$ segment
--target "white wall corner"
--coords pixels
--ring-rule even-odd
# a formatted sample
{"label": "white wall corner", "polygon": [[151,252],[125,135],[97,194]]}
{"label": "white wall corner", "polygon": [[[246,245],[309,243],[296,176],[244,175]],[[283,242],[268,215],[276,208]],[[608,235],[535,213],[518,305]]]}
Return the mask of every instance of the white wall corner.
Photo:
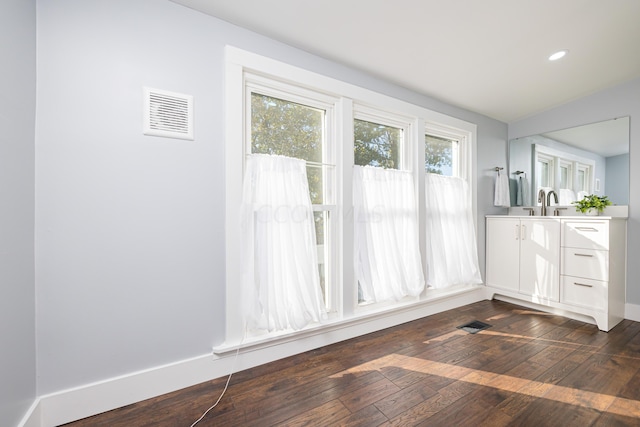
{"label": "white wall corner", "polygon": [[640,305],[626,303],[625,306],[625,313],[624,318],[630,320],[640,322]]}
{"label": "white wall corner", "polygon": [[42,427],[42,418],[41,413],[40,398],[37,398],[30,407],[18,425],[18,427]]}

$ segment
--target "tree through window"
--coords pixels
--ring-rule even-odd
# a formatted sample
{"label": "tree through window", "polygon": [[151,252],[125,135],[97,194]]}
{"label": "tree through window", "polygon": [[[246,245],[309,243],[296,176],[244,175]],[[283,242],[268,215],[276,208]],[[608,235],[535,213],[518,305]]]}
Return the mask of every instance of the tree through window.
{"label": "tree through window", "polygon": [[354,119],[354,161],[355,165],[364,166],[374,166],[395,169],[399,169],[400,152],[403,130],[399,128],[394,127],[362,120]]}
{"label": "tree through window", "polygon": [[425,137],[425,172],[448,176],[457,176],[458,164],[458,147],[459,141],[453,139],[426,134]]}
{"label": "tree through window", "polygon": [[251,93],[251,153],[280,155],[307,160],[307,172],[311,201],[315,204],[324,204],[322,174],[324,127],[324,119],[325,111],[284,100],[256,93]]}

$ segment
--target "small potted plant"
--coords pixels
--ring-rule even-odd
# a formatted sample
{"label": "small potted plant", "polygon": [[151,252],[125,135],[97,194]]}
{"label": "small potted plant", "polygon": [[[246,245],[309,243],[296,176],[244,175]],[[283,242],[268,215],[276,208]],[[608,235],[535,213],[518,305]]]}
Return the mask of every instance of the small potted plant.
{"label": "small potted plant", "polygon": [[571,202],[576,205],[576,211],[589,215],[598,215],[603,212],[606,206],[610,206],[612,204],[606,195],[602,196],[592,195],[585,196],[582,200]]}

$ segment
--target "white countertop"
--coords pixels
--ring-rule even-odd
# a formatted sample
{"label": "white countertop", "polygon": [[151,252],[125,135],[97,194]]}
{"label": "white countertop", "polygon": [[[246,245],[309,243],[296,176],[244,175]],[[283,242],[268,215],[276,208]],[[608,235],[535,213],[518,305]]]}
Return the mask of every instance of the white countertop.
{"label": "white countertop", "polygon": [[[533,217],[538,218],[560,218],[583,219],[595,218],[604,219],[628,219],[628,205],[616,205],[606,207],[603,213],[599,215],[588,215],[577,212],[575,206],[547,206],[547,215],[543,217],[540,214],[540,206],[533,206],[535,215],[531,216],[526,208],[532,208],[517,206],[508,208],[508,214],[502,215],[491,215],[494,216]],[[564,208],[560,210],[558,216],[553,216],[554,210],[559,207],[559,208]]]}
{"label": "white countertop", "polygon": [[608,220],[627,219],[627,217],[622,217],[602,215],[561,215],[557,216],[551,215],[542,216],[538,215],[532,215],[506,214],[504,215],[486,215],[485,218],[505,218],[509,217],[514,218],[546,219],[553,220],[565,219],[580,220]]}

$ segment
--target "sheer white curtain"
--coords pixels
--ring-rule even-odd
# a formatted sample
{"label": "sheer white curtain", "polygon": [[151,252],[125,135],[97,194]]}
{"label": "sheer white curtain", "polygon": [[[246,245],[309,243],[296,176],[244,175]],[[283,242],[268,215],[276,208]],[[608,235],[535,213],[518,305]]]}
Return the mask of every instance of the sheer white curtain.
{"label": "sheer white curtain", "polygon": [[462,284],[475,284],[482,283],[478,262],[476,237],[467,182],[457,177],[449,177],[427,173],[425,179],[426,212],[427,254],[427,283],[431,288],[442,288]]}
{"label": "sheer white curtain", "polygon": [[250,327],[269,330],[300,329],[311,323],[327,318],[319,278],[314,218],[309,193],[305,161],[281,156],[254,154],[247,158],[243,189],[243,293],[245,314]]}
{"label": "sheer white curtain", "polygon": [[398,300],[408,295],[417,296],[423,291],[424,285],[418,238],[417,210],[412,176],[409,172],[365,166],[354,166],[353,182],[355,235],[356,274],[360,286],[361,298],[366,302],[374,302],[388,300]]}

